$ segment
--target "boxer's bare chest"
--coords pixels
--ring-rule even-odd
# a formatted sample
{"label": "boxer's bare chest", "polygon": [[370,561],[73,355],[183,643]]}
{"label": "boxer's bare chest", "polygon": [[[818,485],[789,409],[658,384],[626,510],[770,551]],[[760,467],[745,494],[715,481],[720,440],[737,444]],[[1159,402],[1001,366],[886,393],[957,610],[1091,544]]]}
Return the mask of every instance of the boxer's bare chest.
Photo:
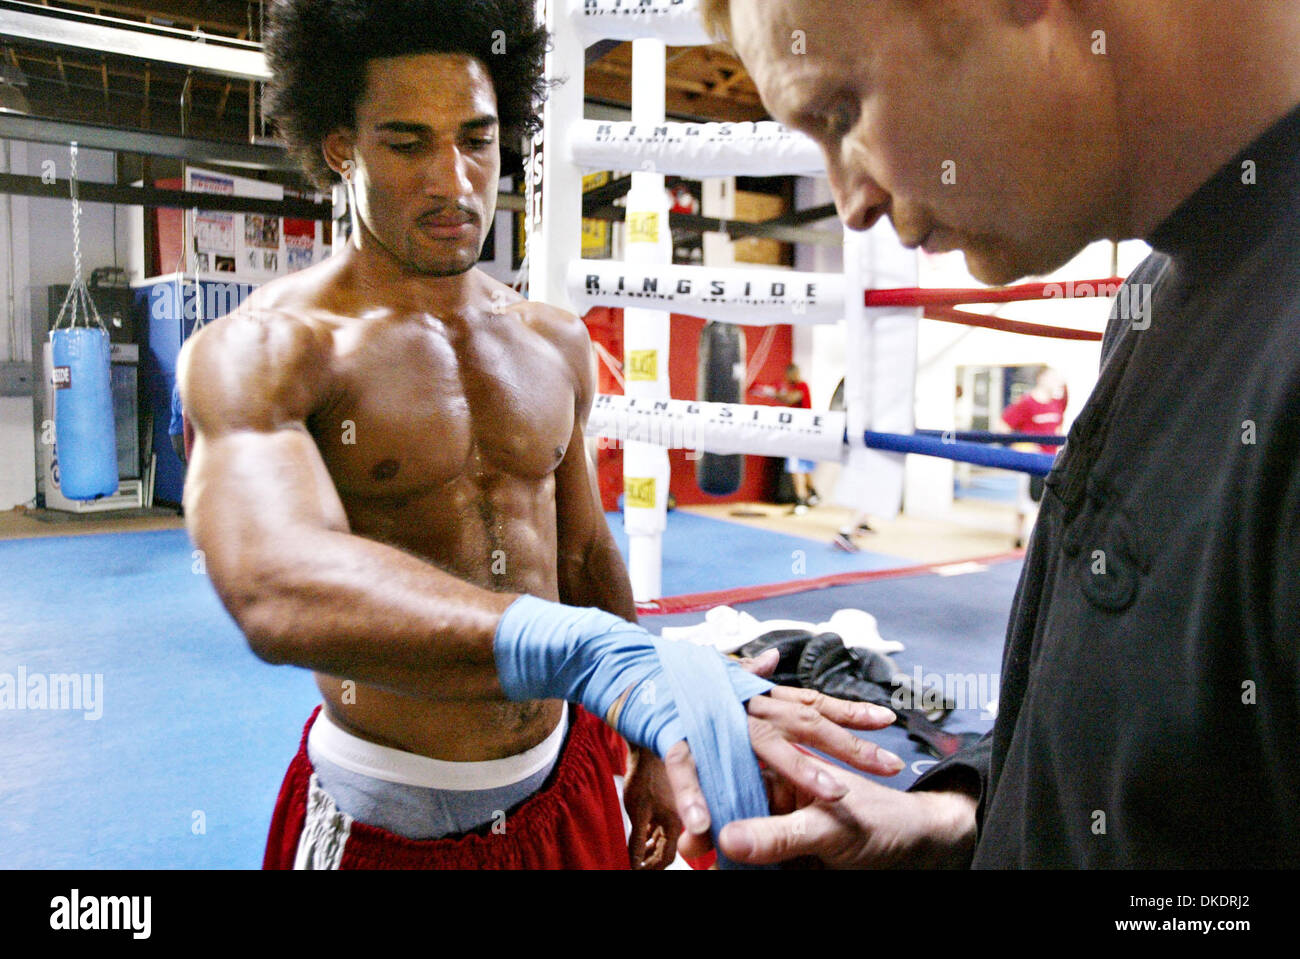
{"label": "boxer's bare chest", "polygon": [[356,533],[402,544],[436,560],[460,566],[456,556],[467,546],[499,545],[511,535],[510,526],[535,514],[538,499],[553,500],[553,473],[567,450],[574,423],[574,382],[566,356],[515,312],[484,313],[441,319],[425,314],[385,314],[338,326],[335,332],[330,402],[310,418],[309,425]]}

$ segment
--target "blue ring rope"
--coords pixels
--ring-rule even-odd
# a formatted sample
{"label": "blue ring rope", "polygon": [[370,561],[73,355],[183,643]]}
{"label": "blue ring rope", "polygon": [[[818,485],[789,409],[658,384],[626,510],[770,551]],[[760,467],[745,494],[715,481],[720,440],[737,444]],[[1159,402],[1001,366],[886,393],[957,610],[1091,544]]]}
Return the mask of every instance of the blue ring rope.
{"label": "blue ring rope", "polygon": [[922,430],[918,429],[915,434],[919,436],[945,438],[953,440],[987,444],[999,444],[1032,443],[1047,446],[1063,446],[1067,440],[1065,436],[1052,434],[1000,433],[989,431],[956,431]]}
{"label": "blue ring rope", "polygon": [[885,451],[933,456],[945,459],[1042,476],[1046,476],[1053,468],[1055,455],[1021,452],[971,442],[951,441],[920,435],[908,435],[868,431],[864,435],[865,445],[869,448]]}

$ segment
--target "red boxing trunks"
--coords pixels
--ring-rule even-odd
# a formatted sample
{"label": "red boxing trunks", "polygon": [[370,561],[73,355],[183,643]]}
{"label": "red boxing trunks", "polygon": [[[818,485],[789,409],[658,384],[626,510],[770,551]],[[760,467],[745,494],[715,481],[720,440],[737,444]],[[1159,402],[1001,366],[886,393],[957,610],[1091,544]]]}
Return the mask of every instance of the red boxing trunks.
{"label": "red boxing trunks", "polygon": [[[307,749],[308,734],[320,711],[319,706],[306,724],[299,750],[286,774],[274,812],[263,865],[263,869],[324,868],[355,869],[629,869],[629,853],[613,777],[624,773],[626,745],[605,725],[577,706],[563,751],[545,786],[498,822],[463,836],[415,841],[352,819],[334,808],[332,799],[316,784]],[[303,844],[304,828],[313,832]]]}

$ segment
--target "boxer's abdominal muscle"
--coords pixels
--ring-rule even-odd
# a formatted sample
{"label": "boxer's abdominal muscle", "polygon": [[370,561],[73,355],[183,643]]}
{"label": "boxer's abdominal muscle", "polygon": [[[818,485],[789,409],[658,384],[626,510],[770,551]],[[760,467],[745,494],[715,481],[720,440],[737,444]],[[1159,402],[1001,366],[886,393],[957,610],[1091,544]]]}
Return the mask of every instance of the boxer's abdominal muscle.
{"label": "boxer's abdominal muscle", "polygon": [[[333,400],[307,422],[345,509],[351,533],[404,550],[467,582],[486,589],[559,599],[554,471],[564,457],[574,425],[574,390],[564,357],[526,330],[517,315],[487,315],[445,322],[425,316],[390,317],[348,325],[337,330]],[[432,702],[318,673],[316,677],[331,719],[363,739],[447,761],[480,761],[513,755],[541,743],[554,728],[562,710],[559,702]]]}

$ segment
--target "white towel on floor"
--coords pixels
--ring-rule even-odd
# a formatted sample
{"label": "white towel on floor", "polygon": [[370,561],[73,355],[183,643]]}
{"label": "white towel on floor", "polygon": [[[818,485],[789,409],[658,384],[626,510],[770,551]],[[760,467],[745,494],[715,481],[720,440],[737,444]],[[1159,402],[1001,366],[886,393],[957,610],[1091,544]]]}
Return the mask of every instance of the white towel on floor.
{"label": "white towel on floor", "polygon": [[863,610],[840,609],[827,621],[818,624],[789,620],[759,620],[747,613],[725,606],[718,606],[707,611],[704,622],[689,627],[665,627],[660,634],[666,639],[683,640],[714,647],[724,653],[734,652],[754,639],[770,631],[782,629],[806,629],[814,634],[829,632],[840,635],[846,646],[865,649],[886,655],[902,651],[905,647],[901,642],[884,640],[880,635],[875,617]]}

